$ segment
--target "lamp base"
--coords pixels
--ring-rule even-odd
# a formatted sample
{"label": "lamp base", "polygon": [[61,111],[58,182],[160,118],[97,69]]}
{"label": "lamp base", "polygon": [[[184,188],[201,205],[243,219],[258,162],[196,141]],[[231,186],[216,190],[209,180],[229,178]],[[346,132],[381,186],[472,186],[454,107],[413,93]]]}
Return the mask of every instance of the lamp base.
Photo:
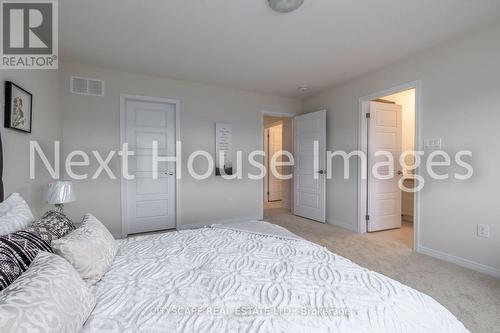
{"label": "lamp base", "polygon": [[64,205],[62,204],[55,204],[55,211],[60,213],[64,213]]}

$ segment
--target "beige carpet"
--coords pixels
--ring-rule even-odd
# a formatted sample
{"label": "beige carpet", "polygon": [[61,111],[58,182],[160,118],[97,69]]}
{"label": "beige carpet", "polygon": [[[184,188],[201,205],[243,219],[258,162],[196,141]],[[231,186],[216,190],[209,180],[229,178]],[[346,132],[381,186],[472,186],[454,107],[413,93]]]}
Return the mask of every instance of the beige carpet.
{"label": "beige carpet", "polygon": [[277,224],[306,239],[327,247],[333,252],[351,260],[360,265],[385,275],[422,292],[432,297],[452,312],[471,332],[500,333],[500,280],[471,270],[424,255],[413,253],[406,243],[397,237],[387,237],[383,233],[367,234],[359,234],[340,228],[315,222],[294,216],[283,209],[271,209],[265,211],[265,220]]}

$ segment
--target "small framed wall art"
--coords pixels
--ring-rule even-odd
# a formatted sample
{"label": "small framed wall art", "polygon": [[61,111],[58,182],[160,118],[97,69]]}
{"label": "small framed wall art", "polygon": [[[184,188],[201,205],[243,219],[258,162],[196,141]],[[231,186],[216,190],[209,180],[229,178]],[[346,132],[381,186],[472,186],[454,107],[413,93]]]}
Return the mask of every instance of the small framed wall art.
{"label": "small framed wall art", "polygon": [[28,133],[31,133],[32,125],[32,94],[20,87],[10,81],[6,81],[5,86],[5,106],[4,127],[9,128]]}
{"label": "small framed wall art", "polygon": [[216,176],[229,175],[233,175],[234,170],[232,164],[232,125],[228,123],[216,123],[216,157],[215,168]]}

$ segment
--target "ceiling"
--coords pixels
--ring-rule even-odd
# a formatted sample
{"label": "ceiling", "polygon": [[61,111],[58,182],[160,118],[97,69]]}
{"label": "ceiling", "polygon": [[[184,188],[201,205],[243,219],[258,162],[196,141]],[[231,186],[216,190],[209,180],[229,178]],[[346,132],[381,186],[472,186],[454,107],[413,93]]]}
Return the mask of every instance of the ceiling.
{"label": "ceiling", "polygon": [[[272,11],[264,0],[59,0],[60,20],[60,52],[64,61],[74,61],[112,68],[185,80],[231,87],[284,96],[303,97],[323,90],[340,82],[366,73],[486,26],[500,19],[500,0],[308,0],[295,12],[283,14]],[[310,90],[304,94],[296,89],[304,84]]]}

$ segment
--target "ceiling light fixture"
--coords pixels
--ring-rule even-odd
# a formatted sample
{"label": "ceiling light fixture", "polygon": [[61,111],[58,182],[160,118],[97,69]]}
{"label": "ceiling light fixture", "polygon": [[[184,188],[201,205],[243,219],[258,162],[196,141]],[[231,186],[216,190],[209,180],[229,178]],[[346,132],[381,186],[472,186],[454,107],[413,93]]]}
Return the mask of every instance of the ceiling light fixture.
{"label": "ceiling light fixture", "polygon": [[277,12],[286,13],[293,11],[297,9],[303,4],[304,0],[268,0],[269,4],[270,7]]}
{"label": "ceiling light fixture", "polygon": [[299,92],[304,93],[308,91],[310,89],[306,86],[299,86],[297,89]]}

